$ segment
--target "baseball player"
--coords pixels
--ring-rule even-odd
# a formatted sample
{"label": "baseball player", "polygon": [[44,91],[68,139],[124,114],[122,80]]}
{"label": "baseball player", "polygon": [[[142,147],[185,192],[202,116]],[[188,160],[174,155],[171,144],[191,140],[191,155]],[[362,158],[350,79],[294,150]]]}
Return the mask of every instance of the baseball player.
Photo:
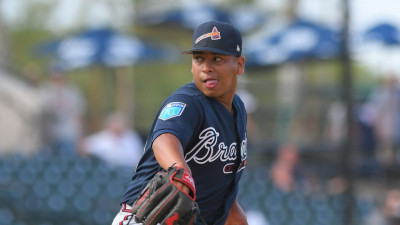
{"label": "baseball player", "polygon": [[[246,61],[242,55],[242,40],[240,32],[230,24],[216,21],[211,21],[199,25],[194,32],[192,49],[183,52],[192,55],[192,67],[193,81],[179,88],[166,99],[160,108],[155,119],[145,145],[145,150],[134,175],[121,201],[122,208],[113,221],[112,225],[127,224],[141,224],[132,212],[132,206],[143,200],[138,200],[143,190],[156,173],[169,168],[173,165],[183,169],[192,182],[175,182],[178,189],[186,193],[195,192],[197,204],[200,212],[194,224],[199,225],[207,224],[212,225],[247,225],[245,214],[237,201],[238,184],[246,164],[247,150],[246,124],[247,120],[244,104],[235,93],[237,85],[237,76],[243,74]],[[171,223],[171,218],[166,224],[182,224],[180,223]]]}

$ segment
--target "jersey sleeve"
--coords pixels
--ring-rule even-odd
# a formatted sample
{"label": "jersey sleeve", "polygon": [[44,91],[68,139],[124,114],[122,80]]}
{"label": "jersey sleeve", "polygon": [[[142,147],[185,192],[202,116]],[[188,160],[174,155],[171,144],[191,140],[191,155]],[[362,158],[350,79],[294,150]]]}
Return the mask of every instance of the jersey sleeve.
{"label": "jersey sleeve", "polygon": [[171,133],[175,135],[180,141],[183,148],[185,148],[201,122],[203,117],[203,111],[197,99],[192,96],[184,95],[175,95],[167,99],[161,107],[154,126],[152,137],[152,142],[160,135],[164,133]]}

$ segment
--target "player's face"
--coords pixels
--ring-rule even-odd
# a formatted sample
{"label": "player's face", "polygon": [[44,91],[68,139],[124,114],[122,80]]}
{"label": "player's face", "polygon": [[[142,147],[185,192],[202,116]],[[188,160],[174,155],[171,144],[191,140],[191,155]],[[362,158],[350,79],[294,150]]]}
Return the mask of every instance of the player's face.
{"label": "player's face", "polygon": [[224,104],[231,104],[237,85],[237,75],[244,73],[244,57],[238,57],[229,55],[225,55],[208,52],[193,52],[192,61],[192,66],[193,80],[198,89],[207,96],[215,99]]}

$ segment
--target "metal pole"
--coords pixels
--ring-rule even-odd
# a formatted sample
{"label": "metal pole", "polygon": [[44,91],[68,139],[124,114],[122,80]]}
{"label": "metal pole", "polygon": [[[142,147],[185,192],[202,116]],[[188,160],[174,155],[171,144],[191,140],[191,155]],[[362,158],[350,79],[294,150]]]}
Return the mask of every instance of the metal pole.
{"label": "metal pole", "polygon": [[349,52],[349,17],[350,13],[349,6],[349,0],[342,0],[343,10],[342,38],[341,60],[342,70],[342,93],[343,101],[345,102],[346,110],[347,135],[345,135],[345,138],[342,151],[343,175],[347,182],[347,188],[344,193],[343,222],[344,225],[351,225],[355,224],[354,217],[355,208],[354,193],[354,178],[353,171],[351,167],[354,148],[354,131],[353,127],[354,123],[353,116],[354,115],[353,108],[353,81],[351,67],[351,62]]}
{"label": "metal pole", "polygon": [[[3,21],[4,21],[4,19],[0,8],[0,68],[7,69],[9,69],[9,62],[8,58],[9,58],[8,44],[8,40],[6,26]],[[2,1],[3,0],[0,0],[0,6]]]}

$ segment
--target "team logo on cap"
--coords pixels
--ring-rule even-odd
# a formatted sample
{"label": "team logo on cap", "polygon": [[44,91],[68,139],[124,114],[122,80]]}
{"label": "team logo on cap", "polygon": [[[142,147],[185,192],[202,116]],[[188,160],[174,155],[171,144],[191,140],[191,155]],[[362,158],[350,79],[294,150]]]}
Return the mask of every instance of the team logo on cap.
{"label": "team logo on cap", "polygon": [[211,40],[217,40],[221,39],[221,37],[220,33],[215,26],[214,28],[213,26],[212,32],[204,34],[197,38],[195,42],[196,44],[202,40],[206,38],[211,37]]}

